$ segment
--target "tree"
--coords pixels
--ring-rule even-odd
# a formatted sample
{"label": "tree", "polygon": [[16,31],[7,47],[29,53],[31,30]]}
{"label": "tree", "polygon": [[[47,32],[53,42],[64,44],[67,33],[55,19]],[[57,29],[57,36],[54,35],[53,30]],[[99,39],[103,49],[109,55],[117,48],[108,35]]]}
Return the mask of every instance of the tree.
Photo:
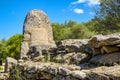
{"label": "tree", "polygon": [[64,25],[62,24],[57,23],[53,23],[52,26],[53,32],[53,36],[55,40],[60,40],[64,39]]}
{"label": "tree", "polygon": [[57,23],[53,23],[52,26],[53,30],[53,34],[54,38],[56,41],[66,39],[72,39],[70,38],[75,39],[79,39],[88,38],[96,34],[96,32],[94,30],[94,26],[93,25],[94,21],[92,21],[92,20],[86,23],[78,23],[74,21],[73,21],[69,20],[71,21],[66,22],[63,24]]}
{"label": "tree", "polygon": [[67,27],[74,27],[72,26],[78,23],[76,22],[71,20],[69,21],[65,21],[64,26]]}
{"label": "tree", "polygon": [[97,29],[96,27],[96,30],[101,33],[103,32],[105,34],[109,33],[118,32],[120,31],[120,0],[100,0],[100,6],[98,10],[97,8],[95,20],[97,20],[98,21],[96,25]]}
{"label": "tree", "polygon": [[90,31],[85,25],[86,24],[84,24],[80,23],[82,24],[77,24],[72,27],[71,30],[71,35],[70,33],[69,38],[78,39],[82,39],[89,38],[94,35],[95,35],[95,32],[94,31]]}
{"label": "tree", "polygon": [[12,36],[6,41],[6,43],[3,53],[4,51],[4,56],[7,57],[8,56],[12,57],[16,59],[19,59],[20,57],[20,46],[22,39],[22,35],[20,34],[16,34]]}
{"label": "tree", "polygon": [[4,62],[4,50],[6,42],[6,39],[4,38],[0,40],[0,60],[1,58]]}

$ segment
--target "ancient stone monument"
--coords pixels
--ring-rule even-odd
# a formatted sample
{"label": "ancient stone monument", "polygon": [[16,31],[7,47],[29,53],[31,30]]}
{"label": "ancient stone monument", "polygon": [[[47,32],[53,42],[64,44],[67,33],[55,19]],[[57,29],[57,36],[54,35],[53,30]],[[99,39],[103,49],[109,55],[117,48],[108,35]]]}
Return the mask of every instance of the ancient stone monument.
{"label": "ancient stone monument", "polygon": [[50,24],[49,20],[47,16],[43,11],[37,10],[33,10],[29,12],[26,17],[24,22],[23,37],[23,42],[21,44],[21,58],[27,57],[27,53],[31,50],[30,49],[34,47],[35,49],[39,50],[39,51],[38,52],[43,49],[52,48],[50,47],[55,47],[55,44],[53,38],[52,28]]}
{"label": "ancient stone monument", "polygon": [[[7,73],[0,72],[0,80],[120,80],[120,33],[116,33],[108,35],[98,35],[94,36],[89,39],[69,39],[58,41],[56,42],[56,46],[53,37],[52,32],[52,28],[48,19],[48,18],[44,12],[37,10],[31,10],[33,11],[29,12],[25,19],[23,33],[23,40],[21,44],[21,59],[19,60],[18,61],[10,57],[6,58],[5,69],[4,71]],[[17,73],[16,75],[16,71],[17,69]]]}

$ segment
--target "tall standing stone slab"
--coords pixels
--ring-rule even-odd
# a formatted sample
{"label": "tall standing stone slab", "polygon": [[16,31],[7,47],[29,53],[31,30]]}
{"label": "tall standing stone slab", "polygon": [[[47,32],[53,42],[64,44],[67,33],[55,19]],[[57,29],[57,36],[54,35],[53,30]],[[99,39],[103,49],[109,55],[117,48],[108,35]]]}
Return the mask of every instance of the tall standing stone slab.
{"label": "tall standing stone slab", "polygon": [[[55,45],[55,41],[54,43],[52,29],[51,25],[47,16],[43,11],[37,10],[33,10],[29,12],[26,17],[24,22],[23,37],[23,41],[21,45],[21,58],[26,57],[26,55],[28,52],[30,48],[34,46],[34,47],[38,46],[36,47],[40,46],[39,47],[45,46],[54,47]],[[41,47],[40,49],[42,49]]]}

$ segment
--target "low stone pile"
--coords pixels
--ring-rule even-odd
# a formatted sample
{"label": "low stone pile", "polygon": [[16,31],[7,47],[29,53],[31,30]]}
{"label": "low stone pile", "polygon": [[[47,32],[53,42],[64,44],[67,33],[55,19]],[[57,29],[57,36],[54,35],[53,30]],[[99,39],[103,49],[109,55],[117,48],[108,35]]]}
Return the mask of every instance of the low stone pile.
{"label": "low stone pile", "polygon": [[106,67],[100,67],[89,69],[81,69],[80,66],[72,65],[62,64],[47,62],[46,63],[38,62],[27,61],[25,62],[17,63],[19,64],[15,67],[14,65],[13,68],[15,69],[11,69],[10,78],[9,76],[8,80],[13,80],[14,77],[15,79],[18,74],[19,76],[17,77],[19,77],[23,80],[120,80],[120,66]]}
{"label": "low stone pile", "polygon": [[88,43],[89,39],[66,39],[68,40],[63,40],[56,42],[57,47],[58,51],[61,50],[65,50],[65,52],[69,52],[67,53],[74,52],[84,52],[85,45]]}
{"label": "low stone pile", "polygon": [[103,36],[105,35],[100,35],[94,36],[89,40],[87,45],[93,50],[93,55],[101,54],[106,53],[111,53],[120,51],[120,33],[116,33],[109,35],[107,35]]}
{"label": "low stone pile", "polygon": [[51,61],[52,61],[60,63],[75,64],[79,64],[85,62],[83,61],[87,61],[88,54],[84,53],[84,50],[86,43],[87,45],[88,39],[81,40],[79,39],[66,39],[68,40],[64,40],[57,42],[56,41],[57,47],[58,48],[51,49],[47,52],[50,53],[51,58],[52,56]]}
{"label": "low stone pile", "polygon": [[51,61],[61,63],[74,64],[76,65],[81,64],[86,62],[89,63],[93,63],[99,65],[107,65],[107,66],[111,65],[120,64],[120,45],[119,47],[120,43],[120,33],[114,33],[116,34],[104,35],[98,35],[94,36],[90,39],[82,39],[84,40],[76,39],[69,39],[60,41],[55,44],[57,44],[57,48],[53,49],[51,49],[47,51],[50,56],[52,56]]}
{"label": "low stone pile", "polygon": [[88,42],[87,46],[88,46],[92,49],[93,53],[92,52],[93,56],[93,58],[89,61],[96,64],[107,65],[111,65],[120,64],[120,33],[115,33],[113,34],[103,36],[105,35],[98,35],[91,38]]}
{"label": "low stone pile", "polygon": [[0,73],[0,80],[7,80],[9,78],[9,74],[7,73]]}

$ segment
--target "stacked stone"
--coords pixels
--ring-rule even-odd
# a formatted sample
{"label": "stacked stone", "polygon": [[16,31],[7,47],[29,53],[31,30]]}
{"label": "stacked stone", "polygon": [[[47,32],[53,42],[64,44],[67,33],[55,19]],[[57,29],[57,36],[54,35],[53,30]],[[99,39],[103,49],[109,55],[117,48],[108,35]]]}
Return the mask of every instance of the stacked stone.
{"label": "stacked stone", "polygon": [[101,65],[99,64],[105,65],[109,65],[120,64],[120,45],[119,47],[120,43],[120,33],[113,33],[115,34],[105,35],[101,35],[93,36],[88,42],[87,46],[89,46],[93,51],[93,57],[90,61],[90,62],[95,63]]}
{"label": "stacked stone", "polygon": [[[85,78],[85,73],[83,72],[77,73],[78,76],[77,76],[74,74],[76,70],[80,70],[80,67],[78,66],[72,65],[66,66],[68,65],[64,66],[66,65],[62,65],[55,63],[48,63],[36,62],[29,61],[22,63],[18,63],[18,66],[17,66],[20,70],[22,74],[21,73],[22,80],[40,80],[44,79],[45,80],[78,80],[83,78],[83,75]],[[11,69],[11,77],[14,73],[14,69]]]}
{"label": "stacked stone", "polygon": [[7,80],[9,77],[8,73],[0,73],[0,80]]}
{"label": "stacked stone", "polygon": [[[84,70],[80,70],[82,69],[78,66],[72,65],[65,65],[54,63],[46,63],[36,62],[29,61],[22,63],[18,63],[17,67],[20,69],[20,72],[22,80],[97,80],[95,79],[100,80],[111,80],[109,79],[116,80],[120,80],[120,74],[119,76],[120,72],[119,69],[120,66],[108,67],[101,67],[90,69]],[[15,68],[11,69],[10,78],[7,80],[11,80],[15,77],[11,77],[17,74],[15,74],[15,69],[13,69]]]}
{"label": "stacked stone", "polygon": [[60,50],[64,50],[69,53],[70,52],[84,52],[85,45],[88,43],[89,39],[65,39],[67,40],[63,40],[56,42],[58,50],[59,51]]}
{"label": "stacked stone", "polygon": [[53,49],[54,50],[48,51],[51,53],[52,59],[51,60],[55,62],[61,63],[74,64],[79,64],[83,62],[85,62],[83,61],[88,59],[85,59],[89,56],[83,52],[85,51],[83,50],[88,41],[88,39],[81,40],[79,39],[66,39],[68,40],[63,40],[56,42],[57,48]]}
{"label": "stacked stone", "polygon": [[93,55],[101,54],[105,53],[109,53],[118,52],[120,51],[120,45],[119,47],[120,43],[120,33],[116,33],[109,35],[107,35],[103,36],[105,35],[100,35],[94,36],[90,39],[87,45],[91,48],[92,48],[93,51]]}

